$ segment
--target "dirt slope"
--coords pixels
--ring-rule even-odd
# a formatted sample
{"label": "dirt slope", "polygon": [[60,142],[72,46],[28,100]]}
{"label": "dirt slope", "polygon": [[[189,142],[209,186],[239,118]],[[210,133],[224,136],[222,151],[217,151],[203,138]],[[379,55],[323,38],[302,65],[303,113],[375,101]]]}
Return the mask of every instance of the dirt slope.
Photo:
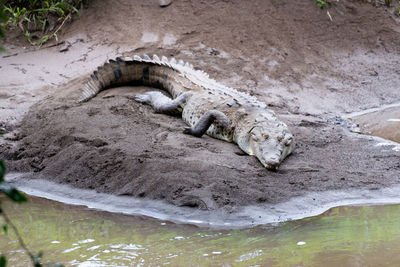
{"label": "dirt slope", "polygon": [[[168,8],[159,8],[156,1],[121,1],[92,1],[80,19],[70,24],[62,36],[66,40],[77,40],[67,52],[61,55],[56,47],[39,50],[50,58],[62,57],[67,83],[46,90],[35,89],[43,100],[34,104],[13,133],[8,135],[0,148],[0,152],[12,170],[34,171],[37,175],[83,188],[91,188],[104,192],[162,199],[170,203],[207,209],[221,209],[232,210],[239,206],[260,203],[275,203],[309,191],[333,189],[362,188],[374,189],[399,183],[399,153],[390,146],[375,146],[377,141],[355,136],[340,126],[328,122],[338,114],[400,101],[399,80],[400,41],[399,24],[382,8],[377,8],[364,1],[336,1],[328,6],[333,21],[311,1],[176,1]],[[129,55],[144,53],[171,56],[191,62],[195,67],[207,71],[211,76],[224,84],[253,94],[266,103],[290,126],[297,139],[297,147],[294,154],[286,160],[278,172],[271,172],[264,169],[255,158],[243,155],[235,145],[206,137],[198,139],[182,134],[184,123],[179,119],[153,113],[149,107],[138,104],[125,97],[149,89],[145,88],[124,88],[109,90],[86,104],[76,104],[74,100],[86,73],[96,68],[99,62],[118,54]],[[8,57],[0,70],[4,74],[12,71],[12,61]],[[19,77],[26,77],[26,83],[36,79],[27,72]],[[49,76],[54,77],[55,70],[49,70]],[[31,51],[32,58],[39,51]]]}

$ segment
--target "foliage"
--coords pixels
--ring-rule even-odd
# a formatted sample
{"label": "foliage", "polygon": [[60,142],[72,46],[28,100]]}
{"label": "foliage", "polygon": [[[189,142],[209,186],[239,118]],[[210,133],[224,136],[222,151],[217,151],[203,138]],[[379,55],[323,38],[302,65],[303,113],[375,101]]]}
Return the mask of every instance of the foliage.
{"label": "foliage", "polygon": [[[3,8],[4,7],[3,2],[4,1],[0,0],[0,38],[4,38],[3,28],[2,27],[2,22],[7,21],[7,17],[4,13]],[[0,267],[2,267],[2,260],[0,257]],[[4,50],[4,49],[1,45],[0,48],[0,52]]]}
{"label": "foliage", "polygon": [[[2,1],[0,0],[0,21],[7,21],[8,19],[7,17],[4,13],[4,6]],[[3,38],[4,36],[4,34],[1,27],[0,28],[0,37]]]}
{"label": "foliage", "polygon": [[[25,196],[14,187],[9,184],[10,183],[5,182],[4,177],[6,169],[5,166],[4,162],[1,160],[0,161],[0,192],[4,194],[13,201],[19,203],[25,202],[27,200]],[[0,211],[1,213],[1,208]]]}
{"label": "foliage", "polygon": [[82,5],[84,0],[6,0],[5,5],[2,11],[6,18],[6,22],[1,25],[6,28],[19,28],[27,39],[32,45],[42,45],[49,40],[53,38],[57,39],[57,34],[67,20],[71,19],[73,14],[79,15],[78,8]]}
{"label": "foliage", "polygon": [[394,14],[399,17],[400,17],[400,6],[399,6],[394,10]]}
{"label": "foliage", "polygon": [[316,5],[320,7],[322,9],[326,6],[326,2],[322,0],[316,0]]}

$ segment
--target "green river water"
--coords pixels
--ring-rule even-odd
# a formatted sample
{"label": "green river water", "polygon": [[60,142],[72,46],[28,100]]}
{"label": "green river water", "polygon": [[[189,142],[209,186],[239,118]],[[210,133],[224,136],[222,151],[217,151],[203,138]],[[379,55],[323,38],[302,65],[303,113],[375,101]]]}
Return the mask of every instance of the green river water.
{"label": "green river water", "polygon": [[[29,197],[29,202],[17,205],[3,199],[3,207],[20,231],[30,249],[36,252],[40,250],[44,251],[44,261],[58,262],[68,266],[159,266],[163,265],[178,266],[400,266],[400,205],[364,206],[352,206],[332,208],[321,215],[300,220],[239,230],[212,230],[189,225],[175,224],[145,217],[125,215],[93,210],[80,206],[73,206],[35,197]],[[10,229],[8,235],[0,234],[0,252],[6,255],[9,260],[8,266],[29,266],[29,260],[17,243],[15,236]]]}

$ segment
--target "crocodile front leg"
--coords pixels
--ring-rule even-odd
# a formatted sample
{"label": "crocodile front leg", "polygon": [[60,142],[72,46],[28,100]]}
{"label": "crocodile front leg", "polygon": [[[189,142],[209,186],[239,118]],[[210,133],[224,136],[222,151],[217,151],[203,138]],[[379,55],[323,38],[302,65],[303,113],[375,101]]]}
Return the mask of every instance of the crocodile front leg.
{"label": "crocodile front leg", "polygon": [[156,113],[161,113],[171,115],[178,115],[182,113],[183,107],[188,98],[193,94],[189,92],[183,93],[176,98],[172,99],[157,91],[153,91],[143,94],[134,96],[134,100],[140,103],[151,105],[154,109]]}
{"label": "crocodile front leg", "polygon": [[211,125],[214,124],[215,128],[219,131],[221,135],[228,135],[232,133],[233,129],[232,124],[228,117],[223,113],[217,110],[210,110],[205,112],[196,124],[192,127],[185,127],[184,133],[192,135],[196,137],[200,137],[205,134]]}

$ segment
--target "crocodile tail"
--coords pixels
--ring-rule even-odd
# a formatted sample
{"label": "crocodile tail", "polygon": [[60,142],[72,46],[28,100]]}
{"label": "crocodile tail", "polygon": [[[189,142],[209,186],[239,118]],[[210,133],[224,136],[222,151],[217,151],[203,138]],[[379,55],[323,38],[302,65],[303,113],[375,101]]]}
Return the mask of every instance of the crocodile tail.
{"label": "crocodile tail", "polygon": [[135,85],[142,85],[164,89],[174,97],[182,93],[184,90],[183,86],[186,81],[182,81],[179,75],[175,75],[173,74],[182,72],[176,67],[176,62],[170,62],[164,55],[161,59],[155,54],[152,59],[146,55],[142,57],[136,55],[132,58],[128,57],[121,58],[119,57],[114,60],[110,60],[93,72],[82,88],[80,102],[85,102],[97,95],[101,91],[111,87],[134,84]]}
{"label": "crocodile tail", "polygon": [[79,102],[85,102],[96,96],[99,92],[112,86],[115,86],[119,84],[122,84],[123,78],[127,78],[129,71],[127,67],[127,59],[118,58],[115,60],[110,60],[93,72],[88,79],[84,85],[81,91],[81,98]]}

